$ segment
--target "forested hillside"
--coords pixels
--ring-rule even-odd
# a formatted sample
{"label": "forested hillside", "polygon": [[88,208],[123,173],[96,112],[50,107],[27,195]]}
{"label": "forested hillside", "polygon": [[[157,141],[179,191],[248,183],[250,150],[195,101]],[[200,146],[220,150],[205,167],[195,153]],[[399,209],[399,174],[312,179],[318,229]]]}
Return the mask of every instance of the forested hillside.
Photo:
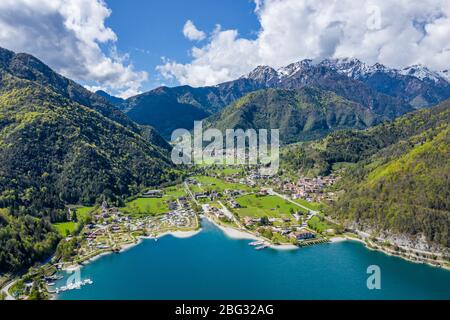
{"label": "forested hillside", "polygon": [[328,174],[331,171],[333,164],[343,162],[355,163],[361,160],[366,159],[380,150],[401,140],[423,132],[427,130],[450,122],[450,99],[432,108],[409,113],[393,121],[386,121],[374,127],[364,130],[342,130],[331,133],[323,139],[315,141],[288,146],[282,152],[282,165],[285,170],[293,172],[299,172],[303,174],[318,175]]}
{"label": "forested hillside", "polygon": [[374,229],[378,231],[387,231],[391,234],[403,234],[420,237],[424,235],[427,241],[446,247],[450,247],[450,125],[446,123],[400,142],[380,151],[370,159],[359,164],[348,173],[343,182],[345,192],[333,206],[332,212],[337,217],[347,223],[355,223],[360,229]]}
{"label": "forested hillside", "polygon": [[387,231],[391,234],[401,234],[419,238],[423,236],[431,244],[449,247],[450,213],[450,99],[437,106],[408,114],[394,121],[384,123],[364,131],[342,131],[333,133],[322,140],[289,147],[283,155],[285,171],[315,174],[328,174],[334,164],[345,162],[355,163],[347,168],[340,185],[343,192],[330,209],[330,213],[346,224],[356,226],[361,229],[374,231],[382,233]]}
{"label": "forested hillside", "polygon": [[14,74],[11,68],[0,68],[0,250],[0,271],[7,271],[28,266],[34,261],[52,252],[58,238],[49,223],[66,218],[66,204],[93,204],[104,199],[119,204],[128,196],[136,193],[144,187],[158,184],[172,178],[172,165],[168,156],[168,145],[153,129],[140,127],[106,103],[102,104],[110,113],[101,108],[83,105],[63,94],[55,87],[40,80],[33,81]]}
{"label": "forested hillside", "polygon": [[347,100],[331,92],[309,87],[298,90],[266,89],[250,93],[233,103],[218,114],[208,119],[208,125],[223,131],[229,128],[242,129],[280,129],[280,141],[284,144],[305,140],[316,139],[322,137],[331,131],[346,128],[355,128],[362,129],[372,125],[381,119],[368,108],[356,103]]}

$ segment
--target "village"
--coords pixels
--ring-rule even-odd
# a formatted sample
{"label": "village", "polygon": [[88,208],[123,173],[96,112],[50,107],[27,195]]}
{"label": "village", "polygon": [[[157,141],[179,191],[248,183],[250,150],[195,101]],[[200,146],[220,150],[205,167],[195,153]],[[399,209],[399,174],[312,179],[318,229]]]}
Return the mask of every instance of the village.
{"label": "village", "polygon": [[132,199],[123,207],[118,207],[105,201],[98,207],[68,207],[67,222],[56,224],[64,236],[52,261],[41,269],[45,270],[38,280],[22,282],[20,286],[16,284],[12,291],[16,298],[26,298],[34,288],[43,294],[53,294],[78,288],[92,283],[91,279],[84,279],[66,286],[59,287],[55,284],[60,277],[57,270],[72,270],[104,254],[117,253],[137,244],[143,238],[158,240],[162,235],[179,232],[192,232],[200,228],[200,219],[205,218],[225,230],[233,230],[250,236],[254,241],[248,243],[259,250],[269,247],[287,247],[292,248],[322,243],[340,232],[338,226],[326,220],[322,211],[322,203],[333,200],[334,194],[326,189],[337,181],[337,177],[333,175],[327,177],[301,178],[294,182],[287,181],[277,176],[271,177],[262,176],[257,170],[210,170],[192,174],[181,184],[161,189],[149,189]]}
{"label": "village", "polygon": [[299,246],[309,245],[323,242],[338,232],[338,226],[326,221],[321,211],[322,207],[319,202],[334,200],[334,193],[326,190],[327,187],[331,186],[337,181],[337,177],[333,175],[325,177],[307,178],[300,178],[297,182],[293,183],[284,180],[277,176],[273,177],[265,177],[256,170],[251,170],[245,174],[239,173],[234,173],[224,176],[215,172],[209,172],[207,176],[196,176],[186,179],[185,183],[188,188],[193,200],[202,206],[204,214],[211,220],[219,224],[253,234],[269,245],[284,245],[289,244]]}

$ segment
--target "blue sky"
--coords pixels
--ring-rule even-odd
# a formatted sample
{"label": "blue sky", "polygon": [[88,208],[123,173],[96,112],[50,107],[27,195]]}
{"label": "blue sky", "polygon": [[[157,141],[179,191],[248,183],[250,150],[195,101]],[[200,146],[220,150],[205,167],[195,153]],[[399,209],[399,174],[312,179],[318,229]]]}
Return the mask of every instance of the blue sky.
{"label": "blue sky", "polygon": [[212,0],[183,0],[159,1],[137,0],[130,1],[116,0],[107,0],[106,3],[113,13],[106,21],[106,25],[112,29],[118,35],[118,40],[115,44],[121,54],[128,53],[131,61],[137,70],[146,70],[149,74],[149,81],[142,86],[144,91],[164,83],[170,85],[178,84],[177,80],[169,81],[161,78],[154,68],[162,63],[161,57],[166,57],[185,64],[191,60],[190,48],[194,45],[200,46],[208,41],[207,39],[199,42],[192,42],[183,35],[183,27],[187,20],[192,20],[198,29],[202,30],[206,33],[212,32],[217,24],[221,25],[223,29],[237,29],[242,37],[254,39],[259,28],[259,23],[254,12],[255,6],[254,2],[249,0],[216,1]]}
{"label": "blue sky", "polygon": [[303,59],[321,60],[327,58],[357,58],[369,64],[380,63],[393,68],[401,68],[415,64],[422,64],[437,72],[450,68],[450,38],[447,33],[450,28],[450,6],[447,0],[400,1],[396,0],[359,0],[357,7],[354,0],[99,0],[0,0],[0,46],[18,52],[25,52],[36,56],[58,72],[84,85],[92,91],[102,89],[122,97],[129,97],[163,84],[170,85],[185,84],[193,86],[213,85],[238,78],[261,64],[278,68]]}

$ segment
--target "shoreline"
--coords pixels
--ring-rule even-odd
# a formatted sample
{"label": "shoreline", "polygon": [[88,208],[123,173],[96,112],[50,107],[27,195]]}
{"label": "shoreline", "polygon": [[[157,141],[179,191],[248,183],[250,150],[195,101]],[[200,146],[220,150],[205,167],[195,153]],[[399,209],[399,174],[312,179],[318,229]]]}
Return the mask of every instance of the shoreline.
{"label": "shoreline", "polygon": [[[223,232],[226,237],[235,240],[252,240],[264,242],[268,248],[283,251],[296,250],[300,247],[289,244],[274,245],[265,239],[245,230],[242,230],[227,226],[222,225],[205,215],[201,216],[209,221]],[[406,256],[392,252],[392,250],[386,250],[385,248],[371,244],[358,237],[353,237],[346,235],[342,236],[338,235],[328,239],[330,244],[348,241],[355,241],[363,244],[365,248],[374,251],[378,251],[386,255],[400,258],[408,262],[426,265],[450,271],[450,267],[444,264],[438,265],[422,260],[414,260]],[[136,237],[137,241],[133,243],[124,244],[118,252],[121,253],[126,251],[140,244],[145,240],[158,239],[170,235],[176,238],[183,239],[192,237],[202,232],[203,228],[200,226],[197,230],[180,231],[182,230],[173,231],[168,231],[158,234],[155,236],[142,236]],[[115,252],[110,250],[111,251],[102,252],[84,261],[77,265],[72,265],[60,269],[60,272],[72,272],[89,264],[101,258]],[[7,290],[13,285],[16,279],[13,279],[10,283],[2,288],[1,291]],[[58,295],[55,293],[49,293],[49,300],[56,300]],[[11,299],[12,298],[7,291],[7,298]]]}
{"label": "shoreline", "polygon": [[346,236],[344,238],[338,237],[343,239],[342,240],[330,241],[333,243],[344,241],[355,241],[360,243],[364,245],[366,249],[373,251],[377,251],[389,256],[400,258],[404,260],[412,263],[421,264],[450,271],[450,265],[440,264],[436,264],[426,260],[422,258],[414,259],[408,256],[397,253],[382,247],[378,245],[371,244],[367,242],[360,238],[357,238]]}
{"label": "shoreline", "polygon": [[[155,236],[142,236],[136,237],[137,241],[132,243],[127,243],[122,245],[117,253],[122,253],[129,250],[134,247],[139,245],[145,240],[157,239],[162,238],[169,235],[180,239],[189,238],[194,236],[201,232],[202,228],[195,230],[183,231],[179,230],[175,231],[166,231],[162,233]],[[111,249],[100,253],[79,263],[75,265],[70,265],[66,267],[61,268],[60,271],[68,272],[72,272],[93,262],[99,259],[104,256],[114,253],[115,252]]]}
{"label": "shoreline", "polygon": [[[137,237],[137,241],[133,243],[129,243],[122,245],[118,253],[122,253],[129,250],[134,247],[138,246],[145,240],[157,239],[162,238],[166,236],[172,236],[176,238],[183,239],[192,237],[196,235],[202,231],[201,226],[197,230],[181,231],[182,230],[172,231],[167,231],[159,234],[155,236],[141,236]],[[60,269],[60,271],[65,273],[72,272],[86,266],[91,263],[94,262],[104,256],[114,253],[112,250],[108,250],[108,251],[100,253],[76,265],[71,265],[67,267]],[[57,300],[58,294],[54,293],[49,293],[49,300]]]}
{"label": "shoreline", "polygon": [[253,234],[250,232],[226,226],[223,226],[207,216],[205,218],[219,228],[228,238],[238,240],[252,240],[264,242],[269,248],[276,250],[297,250],[300,248],[292,244],[284,244],[276,245],[270,242],[266,239]]}

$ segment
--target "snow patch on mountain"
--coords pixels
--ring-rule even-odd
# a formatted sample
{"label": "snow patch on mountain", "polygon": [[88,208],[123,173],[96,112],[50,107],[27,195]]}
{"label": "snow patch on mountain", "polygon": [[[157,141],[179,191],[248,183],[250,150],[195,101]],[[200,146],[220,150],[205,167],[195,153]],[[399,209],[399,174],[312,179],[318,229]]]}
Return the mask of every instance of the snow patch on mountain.
{"label": "snow patch on mountain", "polygon": [[279,82],[287,78],[292,77],[315,66],[324,67],[353,79],[359,80],[363,80],[377,73],[383,73],[392,77],[403,76],[411,76],[419,79],[422,81],[428,80],[437,83],[450,82],[450,71],[446,70],[438,72],[433,71],[422,65],[414,65],[401,69],[390,68],[379,63],[370,65],[355,58],[344,58],[340,59],[326,59],[316,64],[311,59],[307,59],[296,62],[280,68],[276,70],[268,66],[259,66],[243,78],[253,79],[258,81],[265,82],[275,82],[277,78]]}
{"label": "snow patch on mountain", "polygon": [[445,77],[445,73],[441,72],[437,72],[429,70],[428,68],[422,65],[413,65],[405,68],[399,71],[400,74],[404,75],[413,76],[421,80],[427,80],[425,79],[431,80],[435,82],[445,81],[449,81],[448,77],[448,73],[447,72],[447,77]]}

